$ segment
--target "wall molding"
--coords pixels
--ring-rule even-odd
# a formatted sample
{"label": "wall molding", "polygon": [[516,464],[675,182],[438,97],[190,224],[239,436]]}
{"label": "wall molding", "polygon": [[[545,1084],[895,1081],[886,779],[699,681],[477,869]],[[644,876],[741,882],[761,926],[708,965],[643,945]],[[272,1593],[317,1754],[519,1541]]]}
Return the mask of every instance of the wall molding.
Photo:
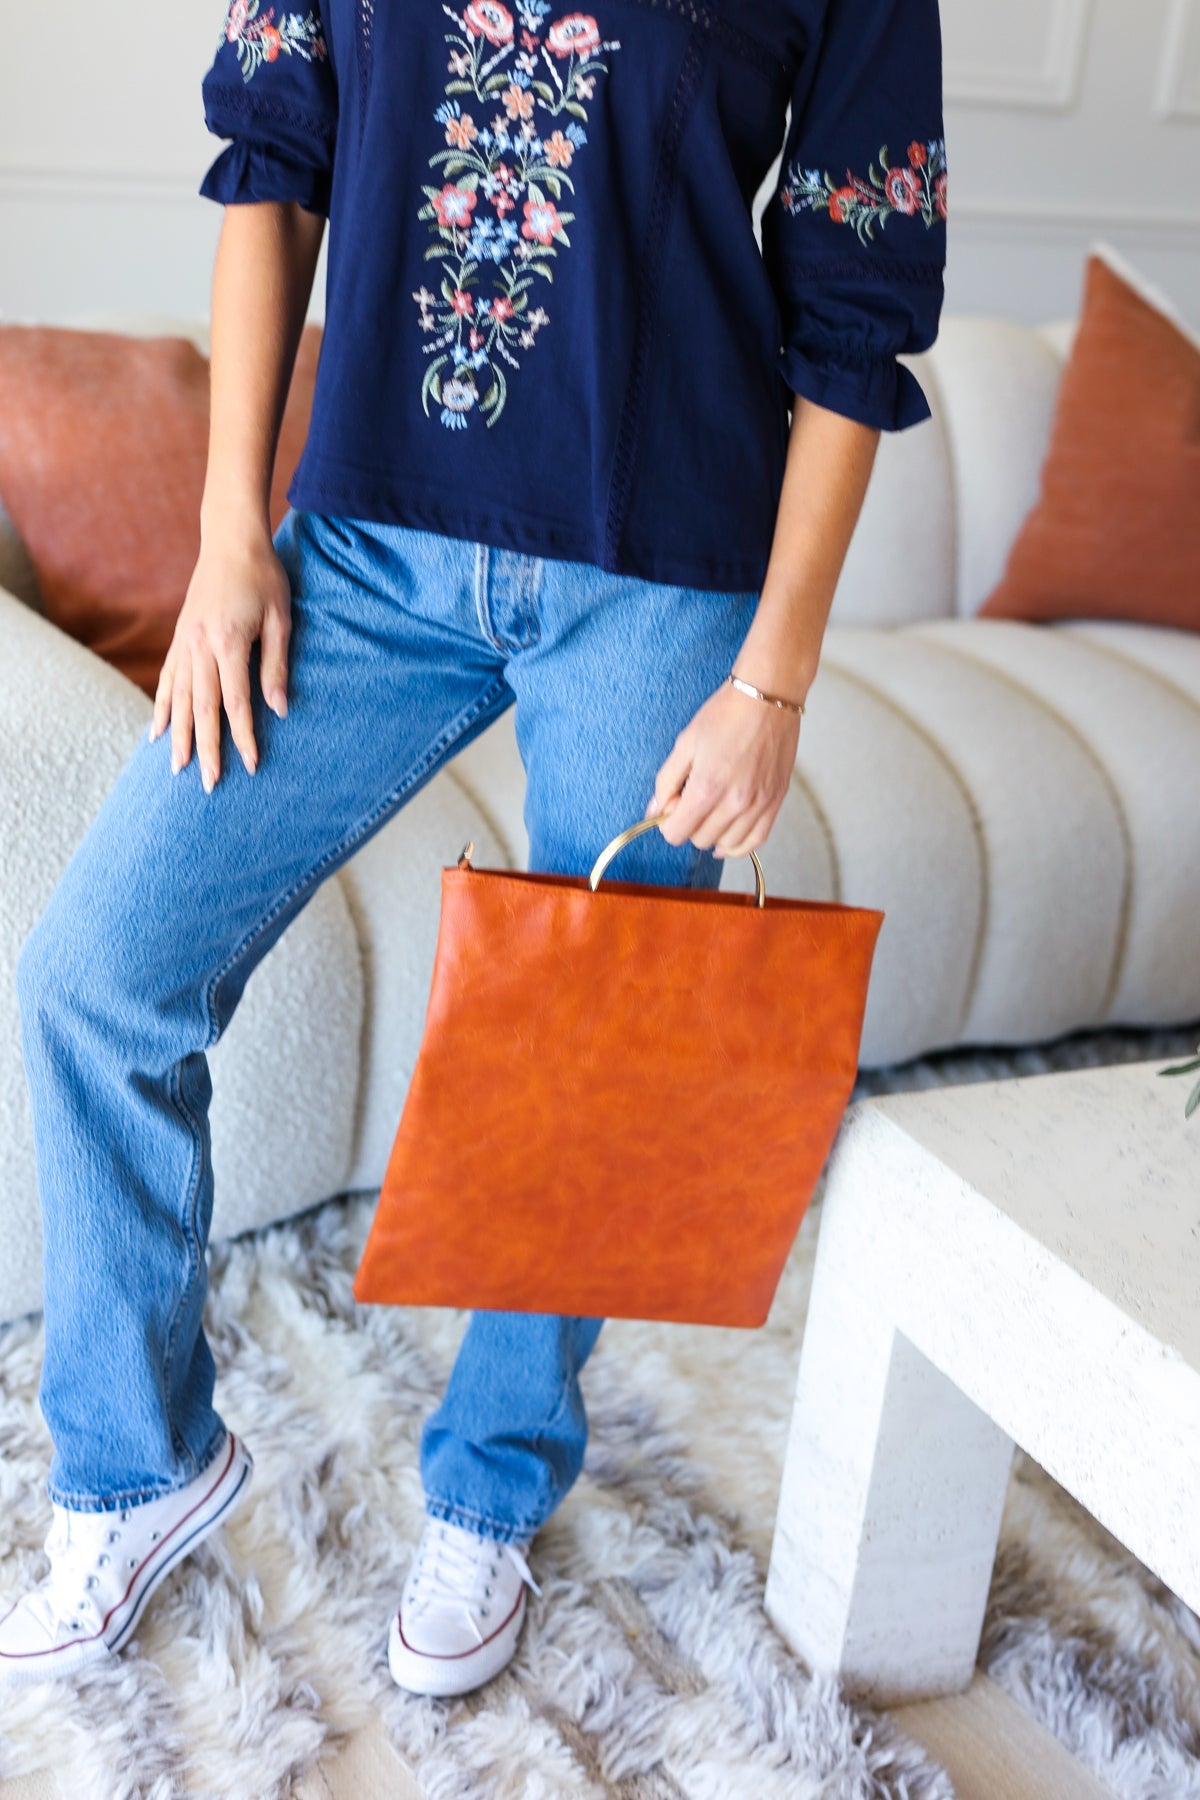
{"label": "wall molding", "polygon": [[1155,211],[1124,205],[1103,206],[1068,203],[1022,203],[981,200],[972,201],[951,200],[951,232],[955,221],[972,224],[993,224],[1005,227],[1029,228],[1099,230],[1110,227],[1156,234],[1165,233],[1200,234],[1200,211],[1166,209]]}
{"label": "wall molding", "polygon": [[[1084,205],[1074,202],[1020,202],[1013,200],[962,200],[951,200],[952,242],[955,225],[1038,234],[1060,230],[1101,233],[1112,229],[1143,238],[1200,237],[1200,212],[1175,209],[1148,210],[1130,205]],[[0,206],[7,202],[58,202],[67,205],[160,205],[197,207],[200,175],[99,175],[92,169],[0,169]],[[207,201],[198,210],[207,216]]]}
{"label": "wall molding", "polygon": [[32,201],[62,199],[73,202],[84,200],[168,203],[194,199],[208,163],[197,165],[194,177],[187,173],[150,174],[140,171],[127,172],[119,170],[100,172],[84,167],[47,169],[22,167],[0,168],[0,200],[9,199]]}
{"label": "wall molding", "polygon": [[1085,42],[1092,9],[1092,0],[1049,0],[1044,16],[1045,31],[1040,62],[1029,68],[997,66],[978,60],[945,58],[943,70],[944,97],[948,103],[1031,108],[1046,110],[1067,110],[1075,104],[1078,94]]}
{"label": "wall molding", "polygon": [[[1200,13],[1195,0],[1172,0],[1164,30],[1153,108],[1155,118],[1163,120],[1180,120],[1194,122],[1200,119]],[[1190,48],[1192,65],[1187,62]]]}
{"label": "wall molding", "polygon": [[[1099,229],[1109,227],[1154,233],[1200,233],[1200,211],[1180,209],[1146,209],[1123,204],[1103,205],[1068,202],[1031,202],[952,198],[952,222],[1013,227]],[[98,174],[92,170],[0,170],[0,201],[57,200],[69,203],[110,203],[195,204],[200,198],[197,191],[202,170],[193,178],[184,175]]]}

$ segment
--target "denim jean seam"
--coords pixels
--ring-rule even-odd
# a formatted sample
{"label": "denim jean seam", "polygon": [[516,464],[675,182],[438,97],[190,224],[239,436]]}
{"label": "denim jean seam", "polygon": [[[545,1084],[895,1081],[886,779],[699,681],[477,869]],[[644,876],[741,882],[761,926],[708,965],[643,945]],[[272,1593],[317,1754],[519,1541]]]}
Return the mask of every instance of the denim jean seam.
{"label": "denim jean seam", "polygon": [[536,1435],[533,1440],[546,1475],[546,1496],[549,1504],[546,1516],[555,1511],[569,1490],[570,1485],[560,1493],[557,1482],[551,1477],[549,1464],[541,1451],[542,1440],[566,1415],[572,1395],[572,1384],[569,1374],[564,1370],[568,1377],[562,1383],[557,1404]]}
{"label": "denim jean seam", "polygon": [[110,1512],[129,1506],[145,1504],[177,1492],[204,1474],[218,1456],[227,1436],[227,1427],[221,1422],[205,1453],[198,1459],[194,1473],[164,1485],[121,1491],[115,1494],[99,1495],[89,1491],[63,1489],[47,1482],[47,1493],[51,1502],[71,1510]]}
{"label": "denim jean seam", "polygon": [[[426,752],[411,766],[404,779],[332,847],[314,866],[288,888],[262,920],[243,939],[205,985],[200,1002],[208,1026],[204,1050],[211,1048],[221,1033],[213,999],[219,986],[246,956],[258,940],[303,891],[318,885],[327,869],[346,858],[380,821],[399,806],[408,792],[469,727],[506,689],[502,678],[493,682],[446,727]],[[202,1145],[198,1123],[181,1096],[178,1063],[172,1072],[171,1088],[173,1104],[191,1133],[193,1144],[193,1166],[184,1224],[188,1242],[189,1274],[170,1319],[164,1363],[164,1381],[172,1440],[177,1450],[182,1446],[170,1408],[170,1374],[181,1320],[203,1259],[192,1251],[196,1240],[194,1217],[203,1165]]]}
{"label": "denim jean seam", "polygon": [[491,569],[491,555],[489,547],[482,543],[477,543],[473,584],[473,597],[476,616],[482,635],[492,648],[501,654],[507,654],[506,647],[497,636],[487,599],[487,590]]}
{"label": "denim jean seam", "polygon": [[194,1462],[192,1454],[184,1442],[173,1411],[171,1377],[179,1330],[186,1304],[199,1273],[202,1260],[195,1227],[195,1213],[203,1171],[203,1147],[201,1129],[193,1108],[184,1101],[180,1076],[181,1063],[176,1063],[171,1071],[169,1089],[171,1101],[189,1133],[192,1146],[192,1160],[183,1220],[188,1259],[188,1272],[180,1299],[171,1316],[163,1362],[164,1403],[174,1451]]}
{"label": "denim jean seam", "polygon": [[521,578],[519,586],[519,601],[523,617],[527,628],[527,637],[523,648],[532,648],[540,642],[540,629],[537,621],[533,598],[535,575],[535,565],[540,566],[540,559],[527,555],[523,559]]}

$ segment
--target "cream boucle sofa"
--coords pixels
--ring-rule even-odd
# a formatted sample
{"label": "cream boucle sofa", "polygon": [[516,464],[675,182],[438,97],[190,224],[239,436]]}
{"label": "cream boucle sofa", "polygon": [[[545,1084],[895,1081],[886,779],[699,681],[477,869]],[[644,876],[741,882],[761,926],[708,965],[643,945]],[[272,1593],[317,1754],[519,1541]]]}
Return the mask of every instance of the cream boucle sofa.
{"label": "cream boucle sofa", "polygon": [[[1190,801],[1200,764],[1200,636],[1134,624],[1090,622],[1036,626],[974,618],[1035,495],[1070,324],[1036,330],[995,321],[948,317],[934,350],[912,361],[933,404],[933,419],[884,442],[837,597],[804,727],[794,786],[764,856],[770,886],[782,893],[884,908],[860,1058],[869,1067],[960,1044],[1028,1044],[1087,1027],[1180,1025],[1200,1018],[1200,810]],[[331,1194],[378,1184],[419,1042],[439,908],[439,870],[473,836],[483,865],[523,862],[522,775],[509,714],[438,778],[322,889],[250,981],[241,1010],[213,1056],[214,1233],[229,1234],[296,1211]],[[0,1320],[37,1307],[41,1287],[35,1175],[12,974],[19,946],[150,714],[142,693],[37,616],[35,585],[20,546],[0,521]],[[189,330],[176,320],[109,318],[77,322],[128,330]]]}

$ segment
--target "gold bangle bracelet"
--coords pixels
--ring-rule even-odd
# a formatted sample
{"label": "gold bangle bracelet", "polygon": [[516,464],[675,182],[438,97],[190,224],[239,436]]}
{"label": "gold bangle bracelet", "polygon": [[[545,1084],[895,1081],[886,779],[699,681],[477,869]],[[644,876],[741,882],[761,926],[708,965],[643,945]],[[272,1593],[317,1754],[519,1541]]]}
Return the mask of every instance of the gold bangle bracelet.
{"label": "gold bangle bracelet", "polygon": [[750,697],[784,710],[803,715],[805,709],[804,704],[769,694],[731,672],[727,678],[727,682],[738,691]]}

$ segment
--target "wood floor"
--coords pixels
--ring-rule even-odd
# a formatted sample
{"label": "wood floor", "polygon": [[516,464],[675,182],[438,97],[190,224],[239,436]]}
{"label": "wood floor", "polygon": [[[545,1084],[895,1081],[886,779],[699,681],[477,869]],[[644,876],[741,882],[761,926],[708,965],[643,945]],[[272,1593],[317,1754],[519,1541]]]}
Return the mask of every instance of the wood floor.
{"label": "wood floor", "polygon": [[891,1715],[905,1733],[923,1746],[949,1772],[958,1800],[1112,1800],[1112,1792],[1068,1753],[1052,1735],[986,1676],[977,1673],[971,1687],[963,1694],[897,1708]]}

